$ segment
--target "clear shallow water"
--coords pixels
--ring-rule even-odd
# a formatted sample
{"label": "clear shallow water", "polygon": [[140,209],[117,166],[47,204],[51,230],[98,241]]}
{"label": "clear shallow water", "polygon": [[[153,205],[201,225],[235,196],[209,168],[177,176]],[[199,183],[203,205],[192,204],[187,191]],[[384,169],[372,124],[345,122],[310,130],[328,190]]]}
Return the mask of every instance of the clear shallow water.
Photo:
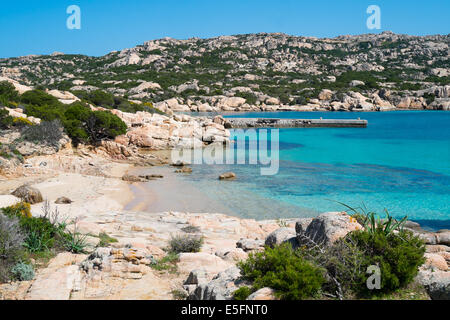
{"label": "clear shallow water", "polygon": [[[276,176],[261,176],[259,167],[254,165],[194,165],[194,175],[182,177],[188,182],[195,183],[196,188],[202,190],[211,198],[227,206],[232,214],[259,219],[269,218],[313,216],[326,211],[344,209],[335,200],[356,207],[364,203],[367,208],[381,213],[386,207],[393,216],[401,217],[405,215],[430,227],[450,228],[450,112],[418,111],[399,111],[379,113],[328,113],[314,112],[250,113],[227,115],[228,117],[317,118],[331,119],[360,117],[369,121],[368,128],[304,128],[280,129],[280,170]],[[225,171],[234,171],[239,178],[231,182],[218,181],[217,176]]]}

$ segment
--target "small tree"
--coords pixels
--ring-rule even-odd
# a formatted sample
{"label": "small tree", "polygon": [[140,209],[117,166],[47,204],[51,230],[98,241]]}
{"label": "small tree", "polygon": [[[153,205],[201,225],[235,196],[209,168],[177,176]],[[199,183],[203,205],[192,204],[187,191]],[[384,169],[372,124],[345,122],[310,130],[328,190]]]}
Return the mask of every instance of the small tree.
{"label": "small tree", "polygon": [[17,90],[15,89],[14,85],[7,81],[1,81],[0,84],[0,96],[4,103],[12,101],[18,101],[19,99],[19,94]]}
{"label": "small tree", "polygon": [[7,129],[12,125],[13,121],[13,117],[10,116],[8,111],[6,109],[2,108],[0,108],[0,129]]}
{"label": "small tree", "polygon": [[118,135],[126,133],[127,127],[125,123],[118,117],[108,111],[92,111],[87,107],[86,107],[81,104],[75,104],[67,109],[64,114],[66,118],[64,124],[67,133],[76,143],[81,142],[86,142],[97,143],[105,139],[113,139]]}
{"label": "small tree", "polygon": [[102,140],[107,139],[113,139],[117,136],[126,133],[127,127],[125,123],[121,119],[115,115],[107,111],[94,111],[90,116],[86,122],[86,130],[89,135],[91,142],[96,143]]}

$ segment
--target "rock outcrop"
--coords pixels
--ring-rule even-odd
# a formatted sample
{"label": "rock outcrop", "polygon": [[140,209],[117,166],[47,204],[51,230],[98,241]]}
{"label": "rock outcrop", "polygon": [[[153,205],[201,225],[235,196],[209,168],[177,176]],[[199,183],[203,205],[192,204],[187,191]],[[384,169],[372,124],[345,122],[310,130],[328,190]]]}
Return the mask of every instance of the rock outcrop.
{"label": "rock outcrop", "polygon": [[297,222],[296,227],[297,238],[300,244],[303,242],[305,236],[318,244],[330,244],[343,237],[348,233],[357,230],[361,230],[363,227],[353,218],[345,212],[330,212],[328,213],[324,213],[313,219],[306,229],[306,230],[303,229],[303,225],[299,222]]}
{"label": "rock outcrop", "polygon": [[33,204],[43,202],[43,198],[41,192],[37,189],[33,187],[27,185],[23,185],[18,188],[11,193],[14,196],[21,199],[26,202]]}

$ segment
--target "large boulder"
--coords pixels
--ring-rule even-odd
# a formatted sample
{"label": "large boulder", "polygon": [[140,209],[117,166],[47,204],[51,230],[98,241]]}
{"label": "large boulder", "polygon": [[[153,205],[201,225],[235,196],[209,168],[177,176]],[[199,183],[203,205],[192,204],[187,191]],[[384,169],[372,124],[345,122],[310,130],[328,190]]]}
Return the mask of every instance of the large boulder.
{"label": "large boulder", "polygon": [[262,288],[251,294],[247,299],[248,300],[255,301],[272,300],[276,300],[275,293],[276,292],[272,289],[267,287],[263,288]]}
{"label": "large boulder", "polygon": [[450,300],[450,272],[428,269],[424,269],[422,267],[416,279],[418,282],[424,286],[431,299],[436,300]]}
{"label": "large boulder", "polygon": [[37,189],[28,185],[22,185],[11,193],[13,195],[17,197],[22,199],[22,200],[31,204],[39,203],[43,201],[43,198],[41,192]]}
{"label": "large boulder", "polygon": [[319,100],[331,100],[332,96],[333,96],[333,92],[331,90],[327,89],[323,89],[319,94],[318,97]]}
{"label": "large boulder", "polygon": [[446,259],[441,255],[437,253],[425,253],[424,256],[426,259],[425,265],[429,267],[432,267],[443,271],[447,271],[448,267]]}
{"label": "large boulder", "polygon": [[450,300],[450,277],[447,278],[444,278],[438,281],[430,283],[429,285],[425,286],[426,289],[432,300]]}
{"label": "large boulder", "polygon": [[232,180],[236,178],[236,174],[232,172],[228,172],[224,173],[219,176],[219,180]]}
{"label": "large boulder", "polygon": [[71,204],[73,201],[72,200],[68,198],[63,196],[64,197],[59,197],[59,198],[55,200],[55,204]]}
{"label": "large boulder", "polygon": [[345,212],[328,212],[320,215],[311,221],[305,232],[301,224],[297,222],[296,225],[297,238],[300,244],[303,242],[305,236],[316,243],[326,244],[330,244],[343,237],[350,232],[363,229],[363,227],[353,218]]}
{"label": "large boulder", "polygon": [[241,278],[241,274],[239,268],[235,267],[232,267],[220,273],[216,276],[210,282],[206,283],[199,284],[193,292],[189,296],[189,300],[231,300],[234,292],[241,286],[245,284],[245,282],[239,278]]}
{"label": "large boulder", "polygon": [[437,238],[437,242],[438,244],[450,246],[450,231],[448,230],[444,230],[436,233]]}
{"label": "large boulder", "polygon": [[279,245],[286,241],[288,241],[291,239],[296,237],[296,233],[294,229],[292,228],[283,227],[276,230],[271,233],[266,237],[265,241],[265,245],[267,246],[274,247],[275,245]]}
{"label": "large boulder", "polygon": [[179,257],[179,261],[177,265],[178,269],[181,273],[185,272],[187,273],[191,271],[191,270],[200,269],[204,270],[207,274],[213,275],[223,271],[230,267],[233,263],[226,261],[215,255],[204,252],[199,252],[197,253],[180,253]]}
{"label": "large boulder", "polygon": [[265,242],[264,240],[252,239],[241,239],[236,243],[236,247],[239,248],[240,248],[246,252],[249,251],[258,250],[262,250],[264,247]]}

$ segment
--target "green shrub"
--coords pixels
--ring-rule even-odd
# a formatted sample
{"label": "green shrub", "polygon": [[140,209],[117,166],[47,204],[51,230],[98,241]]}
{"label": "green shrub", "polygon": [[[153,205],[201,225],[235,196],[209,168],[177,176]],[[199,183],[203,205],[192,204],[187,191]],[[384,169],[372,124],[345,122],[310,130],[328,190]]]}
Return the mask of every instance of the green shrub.
{"label": "green shrub", "polygon": [[200,232],[200,228],[196,226],[191,225],[187,225],[189,226],[186,226],[180,229],[184,232],[187,233],[196,233]]}
{"label": "green shrub", "polygon": [[24,246],[29,252],[34,253],[48,250],[56,244],[55,240],[59,237],[60,233],[64,231],[64,226],[55,222],[51,222],[47,217],[34,217],[23,214],[23,210],[19,208],[14,209],[10,207],[2,209],[4,214],[11,218],[15,217],[19,219],[20,228],[26,235],[24,242]]}
{"label": "green shrub", "polygon": [[328,246],[316,246],[311,248],[301,247],[301,253],[306,259],[323,268],[327,272],[326,281],[321,289],[333,297],[341,299],[352,297],[355,286],[357,286],[361,277],[365,272],[363,264],[365,253],[355,243],[349,239],[340,239]]}
{"label": "green shrub", "polygon": [[174,300],[187,300],[188,296],[187,292],[183,290],[175,289],[176,290],[172,290],[171,293]]}
{"label": "green shrub", "polygon": [[22,201],[13,205],[1,209],[4,214],[10,217],[28,217],[28,218],[32,217],[31,211],[31,207],[29,203]]}
{"label": "green shrub", "polygon": [[265,251],[251,254],[247,260],[238,264],[244,279],[254,282],[251,289],[255,291],[264,287],[269,287],[275,290],[275,294],[279,298],[287,300],[299,300],[314,297],[319,291],[324,281],[324,270],[314,265],[310,262],[306,260],[288,244],[284,244],[273,248],[266,247]]}
{"label": "green shrub", "polygon": [[233,300],[237,300],[240,301],[246,300],[252,293],[252,291],[250,287],[244,286],[235,291],[233,294]]}
{"label": "green shrub", "polygon": [[67,134],[76,142],[87,142],[96,143],[104,139],[113,139],[118,135],[126,133],[127,127],[125,123],[117,116],[107,111],[92,111],[87,107],[86,107],[81,104],[74,104],[67,109],[64,114],[65,118],[64,124]]}
{"label": "green shrub", "polygon": [[114,106],[114,97],[112,94],[105,92],[101,90],[95,90],[90,92],[86,91],[75,91],[74,94],[81,99],[88,101],[93,104],[97,106],[105,107],[106,108],[110,108]]}
{"label": "green shrub", "polygon": [[52,105],[26,105],[25,108],[25,112],[28,116],[32,116],[40,119],[43,121],[52,121],[56,119],[63,119],[64,109],[64,107],[57,101],[58,104]]}
{"label": "green shrub", "polygon": [[12,275],[18,280],[21,281],[29,281],[33,279],[35,275],[33,266],[22,262],[18,262],[11,270]]}
{"label": "green shrub", "polygon": [[[363,260],[361,262],[361,273],[356,285],[355,291],[362,295],[373,295],[390,293],[406,286],[413,281],[418,273],[418,269],[425,261],[424,257],[425,249],[424,243],[419,237],[414,236],[412,232],[405,230],[398,231],[398,233],[392,233],[386,234],[381,224],[373,231],[361,230],[350,233],[347,237],[348,241],[355,243],[364,254]],[[376,265],[380,268],[381,274],[381,290],[369,290],[366,285],[367,277],[365,273],[368,267]]]}
{"label": "green shrub", "polygon": [[18,101],[19,97],[19,92],[15,89],[14,85],[7,81],[1,81],[0,84],[0,101],[2,100],[6,102],[14,101]]}
{"label": "green shrub", "polygon": [[20,226],[19,219],[15,217],[9,217],[5,215],[0,213],[0,259],[5,259],[13,256],[16,252],[21,250],[25,239],[25,235]]}
{"label": "green shrub", "polygon": [[32,126],[26,129],[22,132],[22,136],[25,140],[29,141],[53,146],[57,146],[61,138],[62,140],[64,129],[59,119],[56,119],[52,121],[42,121],[40,124]]}
{"label": "green shrub", "polygon": [[179,256],[178,254],[173,252],[169,252],[167,255],[160,259],[159,260],[153,259],[150,265],[151,268],[158,271],[162,271],[167,270],[172,273],[175,273],[177,270],[177,263],[179,260]]}
{"label": "green shrub", "polygon": [[87,235],[80,234],[77,229],[77,226],[75,225],[74,231],[60,232],[61,239],[60,242],[62,246],[66,251],[77,254],[82,253],[86,253],[86,249],[88,245],[87,240],[86,242],[87,236]]}
{"label": "green shrub", "polygon": [[127,127],[125,123],[117,116],[107,111],[94,111],[86,123],[86,129],[89,135],[92,143],[98,142],[105,139],[113,139],[117,136],[126,133]]}
{"label": "green shrub", "polygon": [[186,253],[193,252],[198,252],[200,251],[203,244],[203,237],[187,235],[179,235],[172,237],[169,242],[169,252],[177,253],[181,253],[186,252]]}
{"label": "green shrub", "polygon": [[25,258],[26,253],[23,247],[25,236],[16,217],[8,217],[0,213],[0,283],[8,281],[12,279],[11,269],[16,263]]}
{"label": "green shrub", "polygon": [[20,99],[22,103],[31,105],[40,106],[55,106],[60,105],[60,103],[56,97],[52,96],[41,90],[38,90],[34,89],[36,90],[31,90],[26,92],[22,94],[21,99]]}
{"label": "green shrub", "polygon": [[13,125],[13,117],[9,115],[9,113],[6,109],[2,108],[0,108],[0,129],[7,129]]}
{"label": "green shrub", "polygon": [[49,220],[42,217],[31,217],[22,219],[22,228],[27,231],[28,235],[25,241],[25,247],[31,252],[39,252],[51,249],[55,245],[55,241],[61,231],[60,227],[51,223]]}
{"label": "green shrub", "polygon": [[407,220],[408,217],[406,216],[399,220],[394,219],[389,213],[387,209],[383,209],[386,216],[385,220],[377,217],[376,213],[367,210],[365,206],[361,208],[353,208],[345,204],[339,203],[349,209],[352,213],[352,217],[357,221],[364,226],[364,229],[371,233],[383,232],[386,235],[390,234],[396,231],[402,230],[404,224]]}

